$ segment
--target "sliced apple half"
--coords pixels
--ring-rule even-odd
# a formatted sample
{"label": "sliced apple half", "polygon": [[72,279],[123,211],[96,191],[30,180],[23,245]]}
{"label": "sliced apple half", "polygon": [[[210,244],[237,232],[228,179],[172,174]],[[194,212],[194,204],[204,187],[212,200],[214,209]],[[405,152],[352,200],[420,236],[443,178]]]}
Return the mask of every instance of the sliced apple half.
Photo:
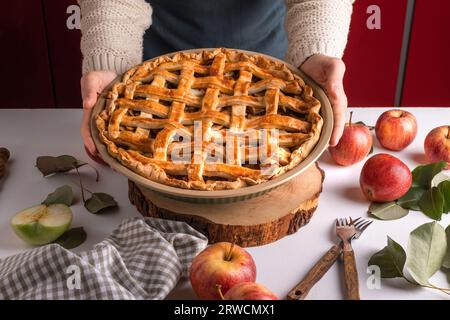
{"label": "sliced apple half", "polygon": [[26,242],[33,245],[42,245],[50,243],[57,239],[60,236],[69,228],[72,220],[72,211],[66,204],[53,204],[48,206],[40,204],[19,212],[11,219],[11,225],[17,236]]}

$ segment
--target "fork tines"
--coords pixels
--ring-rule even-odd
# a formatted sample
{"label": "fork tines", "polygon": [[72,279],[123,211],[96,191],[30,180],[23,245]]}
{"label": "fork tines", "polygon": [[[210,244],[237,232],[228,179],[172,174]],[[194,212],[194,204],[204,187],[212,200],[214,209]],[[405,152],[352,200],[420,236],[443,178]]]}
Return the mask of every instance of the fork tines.
{"label": "fork tines", "polygon": [[[371,224],[373,223],[373,221],[365,220],[366,219],[361,219],[360,221],[355,224],[355,227],[360,230],[363,231]],[[358,219],[360,219],[359,217]]]}
{"label": "fork tines", "polygon": [[354,225],[353,226],[361,231],[364,231],[373,221],[366,220],[359,217],[353,220],[351,217],[347,217],[349,218],[336,218],[336,225],[337,227],[350,226]]}

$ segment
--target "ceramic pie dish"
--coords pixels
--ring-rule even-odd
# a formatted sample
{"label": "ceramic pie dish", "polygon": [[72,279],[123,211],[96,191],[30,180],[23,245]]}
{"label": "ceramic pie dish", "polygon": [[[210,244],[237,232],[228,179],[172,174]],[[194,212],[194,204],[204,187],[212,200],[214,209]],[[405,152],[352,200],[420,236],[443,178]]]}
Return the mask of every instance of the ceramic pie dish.
{"label": "ceramic pie dish", "polygon": [[[280,60],[253,52],[221,48],[217,49],[200,49],[177,52],[151,59],[131,69],[112,82],[99,97],[91,116],[91,133],[101,156],[108,165],[142,187],[148,188],[165,196],[185,201],[201,203],[219,203],[239,201],[259,196],[289,181],[314,163],[327,147],[331,135],[333,119],[330,102],[321,88],[297,69]],[[189,159],[174,159],[181,151],[188,155]],[[196,150],[195,137],[200,137],[200,148]],[[185,138],[194,137],[193,142]]]}

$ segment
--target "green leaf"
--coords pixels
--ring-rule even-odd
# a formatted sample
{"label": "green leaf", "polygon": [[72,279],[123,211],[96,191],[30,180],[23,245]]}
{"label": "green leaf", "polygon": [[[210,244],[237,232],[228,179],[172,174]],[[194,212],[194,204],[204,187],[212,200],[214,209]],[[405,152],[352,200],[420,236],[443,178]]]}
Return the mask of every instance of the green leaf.
{"label": "green leaf", "polygon": [[352,124],[362,125],[365,126],[369,128],[369,130],[374,130],[375,128],[376,127],[367,125],[362,121],[358,121]]}
{"label": "green leaf", "polygon": [[56,157],[63,161],[66,161],[67,163],[71,163],[76,167],[78,168],[82,166],[87,164],[87,163],[77,159],[74,157],[70,155],[63,155]]}
{"label": "green leaf", "polygon": [[433,187],[426,191],[420,199],[418,203],[420,209],[424,213],[431,218],[435,220],[441,220],[442,214],[443,213],[444,199],[441,193],[437,187]]}
{"label": "green leaf", "polygon": [[448,180],[450,181],[450,177],[447,173],[447,171],[443,171],[435,175],[432,180],[431,184],[432,188],[433,186],[437,186],[442,182]]}
{"label": "green leaf", "polygon": [[435,175],[439,173],[446,167],[447,164],[444,160],[439,162],[426,165],[422,165],[417,167],[412,171],[413,181],[413,186],[421,186],[425,188],[430,188],[432,179]]}
{"label": "green leaf", "polygon": [[76,227],[78,228],[73,228],[68,230],[64,233],[57,239],[53,242],[58,244],[67,249],[71,249],[76,247],[80,245],[86,240],[87,236],[86,232],[84,231],[83,227]]}
{"label": "green leaf", "polygon": [[438,188],[443,197],[444,201],[443,208],[443,213],[447,213],[450,212],[450,180],[446,180],[439,183]]}
{"label": "green leaf", "polygon": [[372,202],[369,207],[368,212],[372,215],[382,220],[394,220],[399,219],[407,215],[409,211],[403,208],[392,201],[393,202],[380,203]]}
{"label": "green leaf", "polygon": [[42,203],[43,204],[47,205],[59,203],[64,204],[68,206],[71,206],[73,202],[73,192],[71,187],[67,185],[65,185],[58,188],[52,193],[50,193],[47,197]]}
{"label": "green leaf", "polygon": [[410,210],[420,211],[420,209],[418,205],[418,202],[423,195],[426,190],[422,187],[411,187],[408,192],[396,201],[398,205],[406,209],[412,209]]}
{"label": "green leaf", "polygon": [[81,161],[69,155],[62,155],[57,157],[49,156],[39,156],[36,160],[36,167],[43,173],[44,177],[56,173],[67,172],[80,167],[87,164],[87,163]]}
{"label": "green leaf", "polygon": [[95,214],[96,213],[107,208],[117,207],[117,203],[113,197],[105,193],[93,193],[91,197],[92,198],[87,199],[85,203],[85,206],[88,211]]}
{"label": "green leaf", "polygon": [[389,237],[388,238],[387,246],[380,251],[374,254],[370,259],[367,266],[375,265],[379,266],[382,278],[392,278],[403,277],[403,269],[405,264],[406,258],[406,254],[404,250],[401,245],[396,242]]}
{"label": "green leaf", "polygon": [[450,275],[450,225],[446,228],[445,232],[446,232],[447,245],[447,249],[446,254],[444,258],[442,266],[445,268],[449,269],[448,272]]}
{"label": "green leaf", "polygon": [[409,241],[407,251],[406,267],[413,278],[418,284],[424,285],[428,285],[428,279],[441,267],[446,251],[446,235],[443,227],[436,222],[432,222],[421,225],[410,233]]}

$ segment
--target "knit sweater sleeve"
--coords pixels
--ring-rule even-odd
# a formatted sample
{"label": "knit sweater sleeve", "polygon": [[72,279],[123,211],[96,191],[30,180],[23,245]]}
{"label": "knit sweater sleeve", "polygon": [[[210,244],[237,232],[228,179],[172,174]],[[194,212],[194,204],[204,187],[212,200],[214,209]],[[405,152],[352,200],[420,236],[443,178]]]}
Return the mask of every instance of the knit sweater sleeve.
{"label": "knit sweater sleeve", "polygon": [[151,16],[152,10],[149,4],[142,0],[78,0],[81,11],[81,30],[82,34],[81,43],[81,51],[83,55],[82,70],[83,74],[93,70],[110,70],[120,74],[142,61],[143,47],[143,36],[145,31],[151,24]]}
{"label": "knit sweater sleeve", "polygon": [[286,4],[286,14],[285,25],[288,36],[289,47],[286,56],[286,60],[296,66],[300,66],[308,57],[314,54],[321,54],[333,57],[341,58],[346,45],[349,29],[353,0],[285,0]]}

